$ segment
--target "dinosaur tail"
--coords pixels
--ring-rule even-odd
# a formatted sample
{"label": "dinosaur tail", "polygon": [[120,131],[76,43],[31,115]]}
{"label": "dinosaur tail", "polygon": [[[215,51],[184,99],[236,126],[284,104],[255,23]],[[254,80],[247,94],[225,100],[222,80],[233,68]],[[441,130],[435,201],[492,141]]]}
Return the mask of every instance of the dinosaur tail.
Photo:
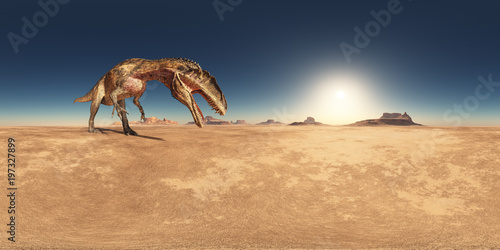
{"label": "dinosaur tail", "polygon": [[93,89],[91,89],[86,95],[75,99],[73,103],[78,102],[88,102],[92,100]]}
{"label": "dinosaur tail", "polygon": [[99,85],[103,83],[105,76],[103,76],[93,88],[85,95],[81,97],[75,99],[73,103],[78,102],[87,102],[92,101],[94,92],[96,91]]}

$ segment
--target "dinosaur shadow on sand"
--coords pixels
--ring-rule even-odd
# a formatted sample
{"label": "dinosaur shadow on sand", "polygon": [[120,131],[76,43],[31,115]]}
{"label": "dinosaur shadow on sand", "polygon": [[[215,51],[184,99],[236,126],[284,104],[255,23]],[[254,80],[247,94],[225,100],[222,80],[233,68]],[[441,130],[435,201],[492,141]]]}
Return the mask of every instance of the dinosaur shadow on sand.
{"label": "dinosaur shadow on sand", "polygon": [[[98,130],[103,134],[107,135],[108,133],[106,132],[113,132],[119,134],[123,134],[125,133],[117,130],[101,128],[96,128],[96,130]],[[162,138],[149,136],[139,135],[134,135],[134,137],[139,137],[147,139],[163,141],[166,141]]]}

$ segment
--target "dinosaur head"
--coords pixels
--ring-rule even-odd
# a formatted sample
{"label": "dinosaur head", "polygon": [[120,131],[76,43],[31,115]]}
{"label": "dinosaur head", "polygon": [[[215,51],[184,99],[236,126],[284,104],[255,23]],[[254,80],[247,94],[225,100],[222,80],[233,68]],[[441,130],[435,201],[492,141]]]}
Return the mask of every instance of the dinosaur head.
{"label": "dinosaur head", "polygon": [[196,72],[192,71],[186,74],[178,72],[174,74],[171,89],[173,97],[188,107],[198,127],[203,127],[204,116],[193,97],[193,94],[198,93],[209,103],[213,110],[214,110],[221,115],[225,115],[227,108],[227,103],[225,98],[217,83],[216,79],[206,71],[201,69]]}

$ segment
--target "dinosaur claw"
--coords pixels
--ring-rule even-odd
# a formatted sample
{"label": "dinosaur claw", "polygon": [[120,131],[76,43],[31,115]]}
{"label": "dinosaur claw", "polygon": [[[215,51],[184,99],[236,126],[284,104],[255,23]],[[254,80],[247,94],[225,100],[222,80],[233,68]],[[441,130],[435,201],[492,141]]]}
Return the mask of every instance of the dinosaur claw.
{"label": "dinosaur claw", "polygon": [[96,134],[103,134],[103,132],[101,130],[97,129],[89,129],[89,133]]}
{"label": "dinosaur claw", "polygon": [[138,135],[135,131],[128,127],[128,128],[125,129],[124,127],[124,134],[128,136],[129,135]]}

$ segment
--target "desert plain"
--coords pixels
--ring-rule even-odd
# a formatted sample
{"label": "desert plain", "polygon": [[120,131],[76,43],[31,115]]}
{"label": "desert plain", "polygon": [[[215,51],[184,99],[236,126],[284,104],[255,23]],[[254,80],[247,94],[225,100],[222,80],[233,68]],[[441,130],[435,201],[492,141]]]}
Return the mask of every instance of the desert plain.
{"label": "desert plain", "polygon": [[[120,126],[101,127],[103,134],[89,134],[86,127],[0,127],[2,159],[5,165],[0,175],[1,191],[1,248],[104,248],[123,249],[156,248],[429,248],[443,247],[456,248],[500,248],[500,127],[469,127],[391,126],[369,127],[334,126],[206,126],[201,129],[194,126],[131,126],[140,136],[124,136]],[[7,140],[10,136],[16,139],[16,243],[7,240],[8,207],[6,165]]]}

